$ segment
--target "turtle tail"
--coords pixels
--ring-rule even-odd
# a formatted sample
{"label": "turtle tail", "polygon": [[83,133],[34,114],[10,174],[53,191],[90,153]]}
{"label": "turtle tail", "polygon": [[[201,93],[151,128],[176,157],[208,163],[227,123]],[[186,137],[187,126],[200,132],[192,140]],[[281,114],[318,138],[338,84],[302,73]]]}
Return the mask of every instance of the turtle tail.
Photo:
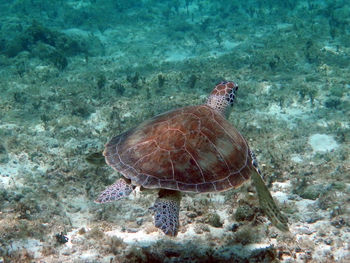
{"label": "turtle tail", "polygon": [[284,232],[289,231],[288,225],[288,221],[287,217],[282,214],[271,195],[260,174],[259,175],[259,170],[257,170],[252,173],[251,177],[254,185],[257,191],[260,206],[274,226],[275,226],[280,230]]}

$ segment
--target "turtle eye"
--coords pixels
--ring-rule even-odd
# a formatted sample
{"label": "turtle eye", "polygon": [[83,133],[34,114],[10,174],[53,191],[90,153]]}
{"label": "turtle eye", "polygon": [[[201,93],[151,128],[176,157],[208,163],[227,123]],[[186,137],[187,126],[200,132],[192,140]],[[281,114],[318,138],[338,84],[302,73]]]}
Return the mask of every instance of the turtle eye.
{"label": "turtle eye", "polygon": [[230,93],[229,96],[226,97],[226,100],[229,102],[230,106],[233,106],[234,101],[235,97],[235,94],[234,93]]}
{"label": "turtle eye", "polygon": [[230,94],[229,95],[226,99],[230,104],[230,106],[233,106],[234,101],[235,97],[236,96],[232,93]]}
{"label": "turtle eye", "polygon": [[230,104],[232,107],[236,96],[236,93],[238,89],[238,85],[232,82],[229,84],[233,84],[233,86],[229,92],[228,93],[226,97],[226,99]]}

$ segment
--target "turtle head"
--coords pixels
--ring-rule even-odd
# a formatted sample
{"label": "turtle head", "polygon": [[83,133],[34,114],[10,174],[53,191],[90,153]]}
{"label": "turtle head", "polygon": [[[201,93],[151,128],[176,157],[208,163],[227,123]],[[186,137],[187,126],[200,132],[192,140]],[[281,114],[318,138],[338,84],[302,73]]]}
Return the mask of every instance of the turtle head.
{"label": "turtle head", "polygon": [[231,81],[222,81],[216,85],[214,89],[209,96],[207,101],[207,105],[212,108],[221,113],[224,115],[228,114],[228,106],[232,106],[234,102],[238,88],[237,84]]}

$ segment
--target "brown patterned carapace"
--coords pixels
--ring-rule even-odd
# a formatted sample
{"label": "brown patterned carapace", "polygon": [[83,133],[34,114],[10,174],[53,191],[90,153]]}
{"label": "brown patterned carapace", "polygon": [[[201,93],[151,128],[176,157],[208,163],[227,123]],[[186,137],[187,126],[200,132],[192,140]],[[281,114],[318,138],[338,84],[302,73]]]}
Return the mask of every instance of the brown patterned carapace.
{"label": "brown patterned carapace", "polygon": [[247,143],[240,133],[226,120],[219,108],[212,107],[213,103],[209,103],[210,97],[215,95],[215,99],[220,96],[224,99],[234,96],[238,86],[232,82],[223,82],[217,85],[209,97],[207,105],[191,106],[178,109],[162,114],[142,123],[137,127],[113,138],[106,146],[104,153],[107,163],[127,178],[131,179],[132,183],[136,185],[141,185],[146,188],[161,188],[191,192],[211,192],[222,191],[237,187],[250,178],[250,172],[254,170]]}

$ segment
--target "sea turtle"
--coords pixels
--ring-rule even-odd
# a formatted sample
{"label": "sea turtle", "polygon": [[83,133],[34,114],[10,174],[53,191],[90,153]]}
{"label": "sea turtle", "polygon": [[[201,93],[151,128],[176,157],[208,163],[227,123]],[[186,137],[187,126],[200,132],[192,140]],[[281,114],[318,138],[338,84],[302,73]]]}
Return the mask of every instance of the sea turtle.
{"label": "sea turtle", "polygon": [[238,85],[231,81],[225,81],[216,85],[207,100],[206,104],[184,107],[161,114],[143,122],[138,126],[123,133],[111,139],[106,145],[103,153],[107,164],[126,177],[118,180],[103,191],[97,199],[96,203],[104,203],[114,201],[128,196],[137,185],[143,188],[159,189],[158,196],[154,205],[150,208],[154,214],[155,226],[163,231],[167,235],[176,236],[178,231],[181,194],[183,192],[202,193],[219,192],[238,187],[251,177],[257,191],[260,205],[272,223],[282,231],[288,231],[287,219],[279,210],[263,180],[254,154],[250,149],[245,139],[227,120],[229,109],[233,104],[238,90]]}

